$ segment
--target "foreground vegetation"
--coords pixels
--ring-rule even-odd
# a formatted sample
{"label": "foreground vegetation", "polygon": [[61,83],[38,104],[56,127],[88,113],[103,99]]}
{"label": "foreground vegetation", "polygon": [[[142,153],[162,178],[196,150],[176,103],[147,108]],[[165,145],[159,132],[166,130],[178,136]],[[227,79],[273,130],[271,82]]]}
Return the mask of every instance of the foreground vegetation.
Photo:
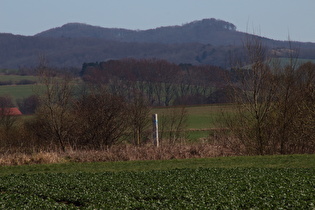
{"label": "foreground vegetation", "polygon": [[0,194],[0,207],[5,208],[55,208],[59,209],[98,208],[112,209],[121,208],[150,208],[180,208],[202,209],[206,208],[243,209],[262,209],[279,208],[310,209],[314,208],[315,198],[315,180],[314,155],[296,155],[292,156],[233,157],[206,159],[174,160],[166,161],[145,161],[106,163],[64,164],[41,165],[10,167],[5,167],[1,169]]}

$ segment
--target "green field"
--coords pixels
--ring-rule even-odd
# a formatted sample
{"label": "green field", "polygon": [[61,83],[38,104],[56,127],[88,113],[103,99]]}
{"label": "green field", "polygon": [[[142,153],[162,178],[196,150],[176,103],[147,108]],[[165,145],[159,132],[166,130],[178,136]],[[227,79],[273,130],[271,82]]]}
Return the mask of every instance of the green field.
{"label": "green field", "polygon": [[[213,105],[209,105],[189,106],[185,107],[188,116],[187,119],[187,131],[186,129],[187,138],[191,141],[198,141],[201,139],[207,138],[213,134],[214,130],[218,125],[218,121],[223,113],[233,112],[233,105],[229,104],[215,104]],[[162,108],[156,108],[152,110],[152,113],[156,113],[160,116],[167,114],[169,109],[175,109],[172,107],[168,108],[164,107]],[[182,108],[174,108],[176,109],[180,109]]]}
{"label": "green field", "polygon": [[34,85],[11,85],[9,86],[0,86],[0,96],[4,96],[7,95],[11,96],[14,100],[16,99],[20,99],[25,98],[29,96],[34,94]]}
{"label": "green field", "polygon": [[158,161],[145,161],[98,163],[74,163],[43,165],[20,166],[0,167],[0,205],[2,209],[83,209],[87,208],[96,209],[116,209],[120,208],[129,209],[314,209],[315,199],[315,155],[293,155],[290,156],[225,157],[219,158]]}
{"label": "green field", "polygon": [[[233,105],[228,104],[224,104],[220,105],[214,104],[215,105],[210,105],[188,106],[184,108],[186,109],[188,116],[188,128],[192,130],[204,130],[212,128],[214,128],[216,122],[222,113],[223,112],[229,112],[233,111]],[[168,109],[174,109],[173,107],[167,108],[168,107],[165,107],[161,108],[156,108],[152,110],[152,113],[157,113],[158,115],[162,115],[163,113],[167,113]],[[178,109],[182,109],[180,108],[175,108]]]}
{"label": "green field", "polygon": [[[11,96],[14,100],[19,99],[25,98],[29,96],[34,94],[34,85],[1,85],[0,88],[0,96],[7,96],[5,95]],[[20,81],[24,80],[37,81],[37,77],[35,76],[30,76],[12,75],[0,75],[0,81],[12,81],[14,84]]]}

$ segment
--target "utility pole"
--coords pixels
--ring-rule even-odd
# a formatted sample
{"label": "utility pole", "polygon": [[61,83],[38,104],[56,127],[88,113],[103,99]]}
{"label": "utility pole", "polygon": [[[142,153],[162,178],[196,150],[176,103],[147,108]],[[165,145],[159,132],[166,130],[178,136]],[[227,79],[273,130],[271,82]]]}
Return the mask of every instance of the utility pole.
{"label": "utility pole", "polygon": [[158,128],[158,116],[157,114],[153,114],[152,116],[153,126],[153,142],[156,147],[159,147],[159,143]]}

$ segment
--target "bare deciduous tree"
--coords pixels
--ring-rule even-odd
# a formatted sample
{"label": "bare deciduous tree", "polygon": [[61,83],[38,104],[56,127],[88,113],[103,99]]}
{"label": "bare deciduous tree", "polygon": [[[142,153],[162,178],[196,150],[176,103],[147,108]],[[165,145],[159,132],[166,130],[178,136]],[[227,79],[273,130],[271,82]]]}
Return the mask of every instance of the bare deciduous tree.
{"label": "bare deciduous tree", "polygon": [[150,125],[150,109],[148,101],[146,99],[143,94],[134,90],[133,96],[129,103],[128,104],[128,115],[127,113],[128,119],[128,126],[131,130],[133,138],[133,141],[135,145],[140,145],[147,137],[148,139],[148,133],[147,131]]}
{"label": "bare deciduous tree", "polygon": [[165,113],[162,114],[159,121],[160,123],[160,137],[162,141],[165,140],[169,140],[167,141],[171,143],[175,143],[181,140],[185,140],[186,138],[186,131],[188,126],[187,123],[187,117],[188,117],[186,108],[184,107],[180,107],[178,108],[168,108]]}
{"label": "bare deciduous tree", "polygon": [[37,91],[38,96],[40,105],[37,110],[34,123],[33,125],[37,128],[34,128],[35,132],[40,138],[45,139],[59,145],[62,150],[65,151],[67,146],[71,146],[73,144],[72,133],[73,126],[75,121],[71,112],[71,109],[73,97],[74,85],[71,77],[66,75],[62,75],[59,77],[56,76],[56,72],[44,65],[44,63],[39,66],[38,71],[39,76],[40,80]]}
{"label": "bare deciduous tree", "polygon": [[91,87],[83,94],[79,97],[76,103],[75,108],[75,116],[77,116],[76,120],[78,123],[76,129],[76,135],[78,136],[80,145],[97,149],[102,149],[102,148],[110,146],[118,141],[123,135],[126,130],[127,124],[128,123],[127,116],[127,109],[125,101],[119,96],[108,93],[107,89],[101,85],[96,87]]}
{"label": "bare deciduous tree", "polygon": [[231,85],[234,89],[234,98],[237,105],[237,116],[235,120],[238,120],[238,125],[233,124],[232,130],[237,137],[244,145],[248,153],[265,154],[269,148],[267,147],[271,132],[266,132],[270,127],[269,117],[272,111],[273,103],[275,99],[277,91],[277,87],[271,70],[265,62],[266,60],[266,49],[258,38],[253,38],[246,41],[244,45],[247,55],[249,66],[247,69],[242,66],[237,67],[236,73],[239,80],[238,83]]}

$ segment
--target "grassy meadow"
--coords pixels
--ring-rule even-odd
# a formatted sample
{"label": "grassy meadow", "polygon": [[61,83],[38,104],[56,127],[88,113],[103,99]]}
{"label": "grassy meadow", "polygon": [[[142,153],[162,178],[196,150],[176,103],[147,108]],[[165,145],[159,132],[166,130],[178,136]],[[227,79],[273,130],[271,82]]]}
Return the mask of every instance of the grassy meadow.
{"label": "grassy meadow", "polygon": [[0,86],[0,96],[3,96],[7,95],[11,96],[14,100],[19,99],[25,98],[34,94],[34,85],[11,85],[9,86]]}
{"label": "grassy meadow", "polygon": [[[218,123],[217,123],[223,113],[233,112],[233,104],[210,104],[208,105],[203,105],[189,106],[185,107],[187,114],[187,131],[186,129],[187,136],[190,141],[195,142],[208,137],[212,134],[217,127]],[[162,117],[163,114],[167,114],[173,109],[181,109],[181,107],[165,107],[161,108],[154,108],[151,113],[155,113]]]}
{"label": "grassy meadow", "polygon": [[37,77],[35,76],[31,76],[11,75],[0,75],[0,82],[8,81],[12,81],[13,83],[13,85],[0,85],[0,96],[5,96],[7,95],[12,97],[14,99],[13,100],[25,98],[29,96],[34,94],[34,86],[33,84],[25,85],[15,85],[17,82],[25,80],[33,81],[37,81]]}
{"label": "grassy meadow", "polygon": [[[185,108],[187,112],[188,117],[187,122],[189,131],[190,130],[208,130],[214,128],[216,122],[222,113],[223,112],[229,112],[233,111],[233,105],[227,104],[217,105],[219,104],[216,104],[212,105],[206,105],[186,106]],[[155,113],[159,115],[168,114],[170,109],[174,109],[174,107],[165,107],[161,108],[154,108],[151,113]],[[181,107],[175,107],[175,109],[181,109]]]}

